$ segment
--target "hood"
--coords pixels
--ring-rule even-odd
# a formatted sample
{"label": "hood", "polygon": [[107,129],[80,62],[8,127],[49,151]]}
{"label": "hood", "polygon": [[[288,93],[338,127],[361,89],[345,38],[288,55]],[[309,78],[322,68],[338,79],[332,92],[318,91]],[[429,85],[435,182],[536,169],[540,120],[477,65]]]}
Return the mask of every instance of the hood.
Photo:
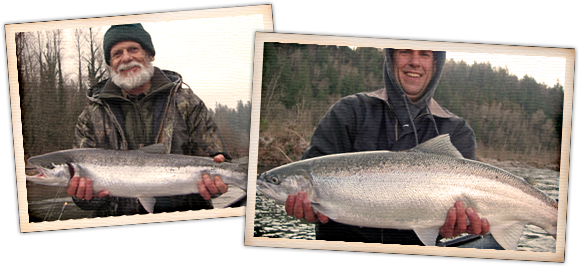
{"label": "hood", "polygon": [[414,103],[408,98],[396,78],[394,74],[391,55],[394,49],[389,48],[385,50],[384,75],[384,80],[388,102],[392,107],[398,118],[403,124],[411,124],[414,118],[429,105],[434,102],[431,101],[441,77],[446,58],[446,51],[434,51],[434,57],[436,70],[423,96],[418,102]]}
{"label": "hood", "polygon": [[[110,78],[105,80],[101,81],[88,89],[86,95],[89,100],[93,102],[100,102],[99,98],[102,92],[113,94],[118,94],[120,97],[122,94],[119,87],[112,82]],[[178,73],[173,71],[167,70],[162,70],[156,67],[152,79],[152,88],[156,88],[160,84],[168,82],[171,82],[175,85],[179,84],[182,80],[182,76]]]}

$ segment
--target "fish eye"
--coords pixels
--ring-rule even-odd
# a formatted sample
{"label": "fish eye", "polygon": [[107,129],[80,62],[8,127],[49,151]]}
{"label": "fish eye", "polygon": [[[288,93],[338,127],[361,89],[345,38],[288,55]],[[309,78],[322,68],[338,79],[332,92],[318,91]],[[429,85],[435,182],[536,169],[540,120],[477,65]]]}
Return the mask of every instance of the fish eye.
{"label": "fish eye", "polygon": [[279,184],[280,183],[280,179],[276,176],[272,176],[270,179],[271,182],[275,184]]}
{"label": "fish eye", "polygon": [[45,168],[48,169],[54,169],[55,167],[56,166],[52,163],[48,163],[42,166]]}

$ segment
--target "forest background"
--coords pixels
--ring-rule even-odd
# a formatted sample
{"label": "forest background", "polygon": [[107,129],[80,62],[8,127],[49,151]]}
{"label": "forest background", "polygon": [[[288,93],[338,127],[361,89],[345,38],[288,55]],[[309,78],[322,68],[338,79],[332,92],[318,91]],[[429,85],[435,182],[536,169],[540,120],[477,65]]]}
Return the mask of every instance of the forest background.
{"label": "forest background", "polygon": [[[301,159],[302,154],[309,144],[316,126],[324,114],[339,98],[360,92],[377,90],[383,88],[383,72],[384,50],[379,48],[272,43],[264,43],[264,49],[261,97],[259,155],[258,165],[263,166],[276,166]],[[559,83],[551,87],[527,75],[521,78],[509,73],[508,68],[493,66],[487,62],[464,63],[448,59],[444,67],[442,76],[434,97],[439,103],[455,114],[466,119],[474,131],[477,139],[477,158],[482,161],[497,160],[518,162],[535,166],[559,169],[560,162],[564,87]]]}
{"label": "forest background", "polygon": [[[104,61],[102,45],[103,31],[100,27],[73,29],[71,35],[74,42],[66,41],[64,30],[55,30],[32,32],[21,32],[16,34],[16,49],[23,141],[25,158],[53,151],[72,148],[74,137],[74,127],[80,114],[89,101],[86,96],[87,89],[101,81],[109,77],[108,67]],[[228,149],[234,158],[249,156],[249,135],[251,103],[247,101],[238,100],[236,107],[229,107],[219,103],[206,103],[221,133],[223,139]],[[72,71],[64,66],[77,66]],[[70,55],[72,51],[73,57],[67,57],[63,54]],[[209,108],[214,104],[216,108]],[[194,93],[196,88],[191,88]],[[183,82],[187,82],[186,76]]]}

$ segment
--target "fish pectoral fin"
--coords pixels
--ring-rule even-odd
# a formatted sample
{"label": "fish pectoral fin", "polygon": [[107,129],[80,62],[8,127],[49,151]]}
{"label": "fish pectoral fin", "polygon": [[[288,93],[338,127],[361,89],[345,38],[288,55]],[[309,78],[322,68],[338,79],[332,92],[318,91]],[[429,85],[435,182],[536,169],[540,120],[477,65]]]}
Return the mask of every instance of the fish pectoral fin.
{"label": "fish pectoral fin", "polygon": [[436,241],[439,234],[439,227],[433,227],[431,228],[417,228],[413,229],[416,234],[424,245],[429,246],[434,246],[436,245]]}
{"label": "fish pectoral fin", "polygon": [[526,224],[518,221],[514,222],[506,222],[502,224],[491,224],[490,231],[497,242],[505,249],[516,250],[520,238],[522,234],[524,228]]}
{"label": "fish pectoral fin", "polygon": [[153,197],[138,197],[139,201],[146,211],[150,213],[153,213],[156,201],[157,200]]}
{"label": "fish pectoral fin", "polygon": [[326,206],[320,204],[312,201],[310,201],[311,203],[311,205],[315,212],[319,212],[329,218],[335,221],[339,220],[338,219],[337,213],[335,209],[331,209]]}

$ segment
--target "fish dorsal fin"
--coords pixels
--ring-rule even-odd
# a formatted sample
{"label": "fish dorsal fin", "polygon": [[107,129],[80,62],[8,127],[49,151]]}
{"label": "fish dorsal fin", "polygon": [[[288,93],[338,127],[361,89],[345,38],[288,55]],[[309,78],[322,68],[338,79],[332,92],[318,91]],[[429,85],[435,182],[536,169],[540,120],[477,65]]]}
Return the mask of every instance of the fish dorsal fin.
{"label": "fish dorsal fin", "polygon": [[449,134],[443,134],[429,140],[409,150],[410,151],[418,152],[429,153],[444,155],[457,158],[463,158],[462,154],[461,154],[451,142]]}
{"label": "fish dorsal fin", "polygon": [[137,150],[139,151],[152,154],[168,154],[163,143],[157,143],[155,144],[143,147]]}

